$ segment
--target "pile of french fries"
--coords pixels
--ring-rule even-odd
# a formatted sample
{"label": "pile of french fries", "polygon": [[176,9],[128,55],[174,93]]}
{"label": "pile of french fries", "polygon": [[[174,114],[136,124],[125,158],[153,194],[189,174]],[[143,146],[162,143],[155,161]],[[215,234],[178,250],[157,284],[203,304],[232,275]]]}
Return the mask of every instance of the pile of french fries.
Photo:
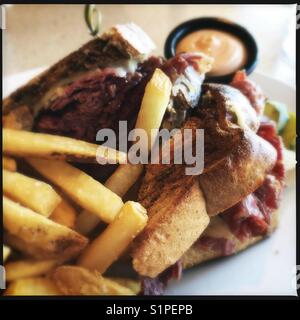
{"label": "pile of french fries", "polygon": [[[7,287],[4,295],[136,295],[140,290],[140,285],[137,280],[125,278],[110,278],[104,275],[111,265],[125,253],[133,240],[143,229],[147,222],[147,212],[139,203],[132,201],[123,202],[122,198],[143,173],[143,164],[135,165],[124,163],[127,157],[125,153],[114,150],[107,150],[96,145],[70,138],[3,128],[3,219],[4,233],[3,256]],[[150,129],[159,129],[168,104],[171,91],[171,83],[168,77],[157,68],[146,88],[135,128],[143,128],[150,134]],[[118,163],[119,167],[109,178],[104,185],[68,162],[96,162],[96,156],[105,158],[110,163]],[[90,235],[100,223],[105,229],[95,236]],[[24,172],[24,163],[32,169]]]}

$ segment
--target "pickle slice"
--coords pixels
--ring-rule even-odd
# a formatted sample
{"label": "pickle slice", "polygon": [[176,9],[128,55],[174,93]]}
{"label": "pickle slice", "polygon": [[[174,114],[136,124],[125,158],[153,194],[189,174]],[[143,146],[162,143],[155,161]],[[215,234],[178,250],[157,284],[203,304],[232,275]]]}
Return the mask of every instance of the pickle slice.
{"label": "pickle slice", "polygon": [[289,119],[289,115],[285,104],[281,103],[282,102],[272,101],[268,100],[265,104],[264,113],[267,117],[275,121],[277,125],[277,130],[279,133],[283,130],[287,123]]}
{"label": "pickle slice", "polygon": [[283,130],[281,136],[282,134],[283,141],[286,147],[286,148],[290,149],[295,150],[296,144],[296,116],[295,112],[289,112],[289,118],[287,123]]}

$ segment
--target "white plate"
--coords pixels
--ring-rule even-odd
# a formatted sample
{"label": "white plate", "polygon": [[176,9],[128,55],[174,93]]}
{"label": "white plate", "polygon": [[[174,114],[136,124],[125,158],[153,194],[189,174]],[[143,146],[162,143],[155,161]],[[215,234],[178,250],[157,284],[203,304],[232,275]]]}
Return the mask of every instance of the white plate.
{"label": "white plate", "polygon": [[[166,294],[173,295],[266,295],[296,295],[295,264],[296,266],[296,201],[295,178],[295,170],[289,171],[287,182],[289,186],[285,189],[280,209],[281,217],[279,226],[274,235],[249,248],[243,252],[236,255],[209,262],[185,271],[180,282],[173,281],[169,284]],[[261,74],[256,73],[251,77],[260,84],[267,96],[274,100],[278,100],[286,103],[291,111],[295,111],[295,90],[285,84]],[[4,97],[44,69],[44,67],[8,77],[4,79],[3,88]]]}

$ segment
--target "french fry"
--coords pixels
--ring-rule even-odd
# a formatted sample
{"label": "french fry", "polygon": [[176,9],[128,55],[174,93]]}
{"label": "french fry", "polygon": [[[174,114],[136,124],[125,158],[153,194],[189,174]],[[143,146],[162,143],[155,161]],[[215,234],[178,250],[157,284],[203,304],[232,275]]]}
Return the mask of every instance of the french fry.
{"label": "french fry", "polygon": [[[127,163],[129,164],[121,164],[116,170],[108,179],[103,185],[121,197],[123,197],[135,182],[136,182],[143,171],[143,165],[141,164],[134,165]],[[101,222],[101,219],[97,216],[85,210],[79,214],[76,223],[76,230],[80,233],[84,235],[88,235],[91,231],[95,229],[97,225]]]}
{"label": "french fry", "polygon": [[151,151],[152,146],[155,141],[151,141],[151,129],[159,129],[170,99],[170,96],[172,88],[172,84],[168,76],[160,69],[156,69],[152,77],[146,86],[145,91],[135,127],[144,129],[147,133],[148,137],[148,144],[147,148]]}
{"label": "french fry", "polygon": [[78,216],[76,220],[76,223],[75,230],[79,233],[86,236],[91,233],[91,231],[95,229],[95,227],[101,223],[101,219],[97,216],[91,213],[86,210],[83,210]]}
{"label": "french fry", "polygon": [[77,215],[76,211],[70,203],[66,199],[62,199],[62,200],[59,205],[55,208],[50,217],[51,220],[55,222],[63,225],[74,230],[77,217]]}
{"label": "french fry", "polygon": [[[165,112],[169,102],[172,86],[170,79],[160,69],[156,69],[152,77],[146,86],[140,109],[135,127],[137,129],[141,129],[145,130],[148,136],[148,143],[145,149],[151,150],[152,146],[155,141],[155,136],[151,137],[151,130],[160,128]],[[105,186],[122,197],[138,179],[143,171],[143,165],[141,164],[133,165],[129,163],[120,165],[117,169],[106,182]]]}
{"label": "french fry", "polygon": [[29,278],[19,279],[14,281],[10,283],[7,289],[3,295],[10,296],[42,296],[63,295],[52,280],[47,278],[38,277],[36,278]]}
{"label": "french fry", "polygon": [[53,269],[58,265],[58,261],[56,260],[18,260],[20,261],[16,261],[10,262],[5,264],[6,278],[7,281],[13,281],[19,279],[44,275]]}
{"label": "french fry", "polygon": [[102,288],[104,296],[105,295],[135,295],[135,293],[129,288],[124,286],[117,282],[107,278],[101,277],[102,279],[102,283],[103,287],[107,287],[105,288],[105,292]]}
{"label": "french fry", "polygon": [[119,284],[130,289],[131,290],[137,295],[141,290],[141,281],[136,280],[128,278],[114,277],[110,277],[106,279],[108,279],[118,283]]}
{"label": "french fry", "polygon": [[103,221],[108,223],[112,222],[122,207],[123,203],[122,199],[99,182],[80,170],[63,161],[37,159],[31,158],[27,160],[31,166],[33,166],[39,173],[58,186],[69,195],[70,198],[83,208],[99,216]]}
{"label": "french fry", "polygon": [[85,237],[70,229],[64,226],[54,222],[47,218],[31,210],[20,205],[5,197],[3,197],[3,221],[4,229],[8,232],[8,236],[6,238],[7,242],[18,249],[38,259],[59,259],[61,260],[68,259],[77,255],[86,245],[88,241]]}
{"label": "french fry", "polygon": [[78,265],[90,269],[97,269],[101,274],[105,272],[110,265],[119,258],[121,254],[125,251],[128,246],[137,235],[145,226],[148,218],[145,210],[138,202],[128,201],[124,205],[120,212],[112,223],[88,246],[79,259]]}
{"label": "french fry", "polygon": [[117,194],[121,197],[123,197],[132,186],[138,179],[143,171],[143,164],[138,164],[134,165],[129,163],[127,164],[121,164],[116,170],[108,179],[105,183],[105,186],[109,189]]}
{"label": "french fry", "polygon": [[116,282],[106,278],[102,277],[99,273],[95,271],[91,271],[81,267],[75,266],[60,266],[53,272],[52,278],[55,283],[60,290],[62,292],[66,295],[134,295],[133,291],[128,288],[123,286]]}
{"label": "french fry", "polygon": [[120,163],[125,163],[127,159],[127,154],[110,148],[101,146],[83,141],[71,138],[61,136],[11,129],[5,128],[3,131],[3,151],[5,154],[24,157],[34,157],[50,159],[70,160],[72,161],[97,163],[97,157],[113,164]]}
{"label": "french fry", "polygon": [[62,199],[49,184],[30,177],[24,175],[17,172],[13,172],[5,170],[3,170],[3,188],[4,194],[16,201],[29,208],[47,217],[52,213],[54,209],[58,206]]}
{"label": "french fry", "polygon": [[3,262],[5,262],[9,256],[11,252],[10,248],[4,245],[3,246]]}
{"label": "french fry", "polygon": [[17,165],[15,160],[11,158],[7,157],[4,156],[2,159],[3,170],[4,169],[11,171],[16,171],[17,169]]}

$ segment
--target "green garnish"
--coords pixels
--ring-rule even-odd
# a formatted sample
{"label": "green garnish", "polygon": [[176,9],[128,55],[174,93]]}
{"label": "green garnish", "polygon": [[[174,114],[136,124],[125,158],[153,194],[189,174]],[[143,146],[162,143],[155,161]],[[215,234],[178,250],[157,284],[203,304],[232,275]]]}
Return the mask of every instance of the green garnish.
{"label": "green garnish", "polygon": [[275,121],[277,125],[277,131],[280,133],[283,129],[287,123],[289,119],[289,116],[286,105],[280,102],[268,100],[265,105],[264,112],[265,115],[269,118]]}
{"label": "green garnish", "polygon": [[281,134],[283,139],[284,145],[285,143],[286,148],[293,150],[295,150],[296,144],[296,116],[295,112],[289,112],[289,119]]}
{"label": "green garnish", "polygon": [[271,119],[275,121],[277,125],[277,130],[278,134],[282,136],[283,141],[286,148],[291,150],[295,150],[296,144],[296,116],[295,112],[288,112],[286,105],[280,102],[268,100],[265,105],[264,111],[264,115]]}

